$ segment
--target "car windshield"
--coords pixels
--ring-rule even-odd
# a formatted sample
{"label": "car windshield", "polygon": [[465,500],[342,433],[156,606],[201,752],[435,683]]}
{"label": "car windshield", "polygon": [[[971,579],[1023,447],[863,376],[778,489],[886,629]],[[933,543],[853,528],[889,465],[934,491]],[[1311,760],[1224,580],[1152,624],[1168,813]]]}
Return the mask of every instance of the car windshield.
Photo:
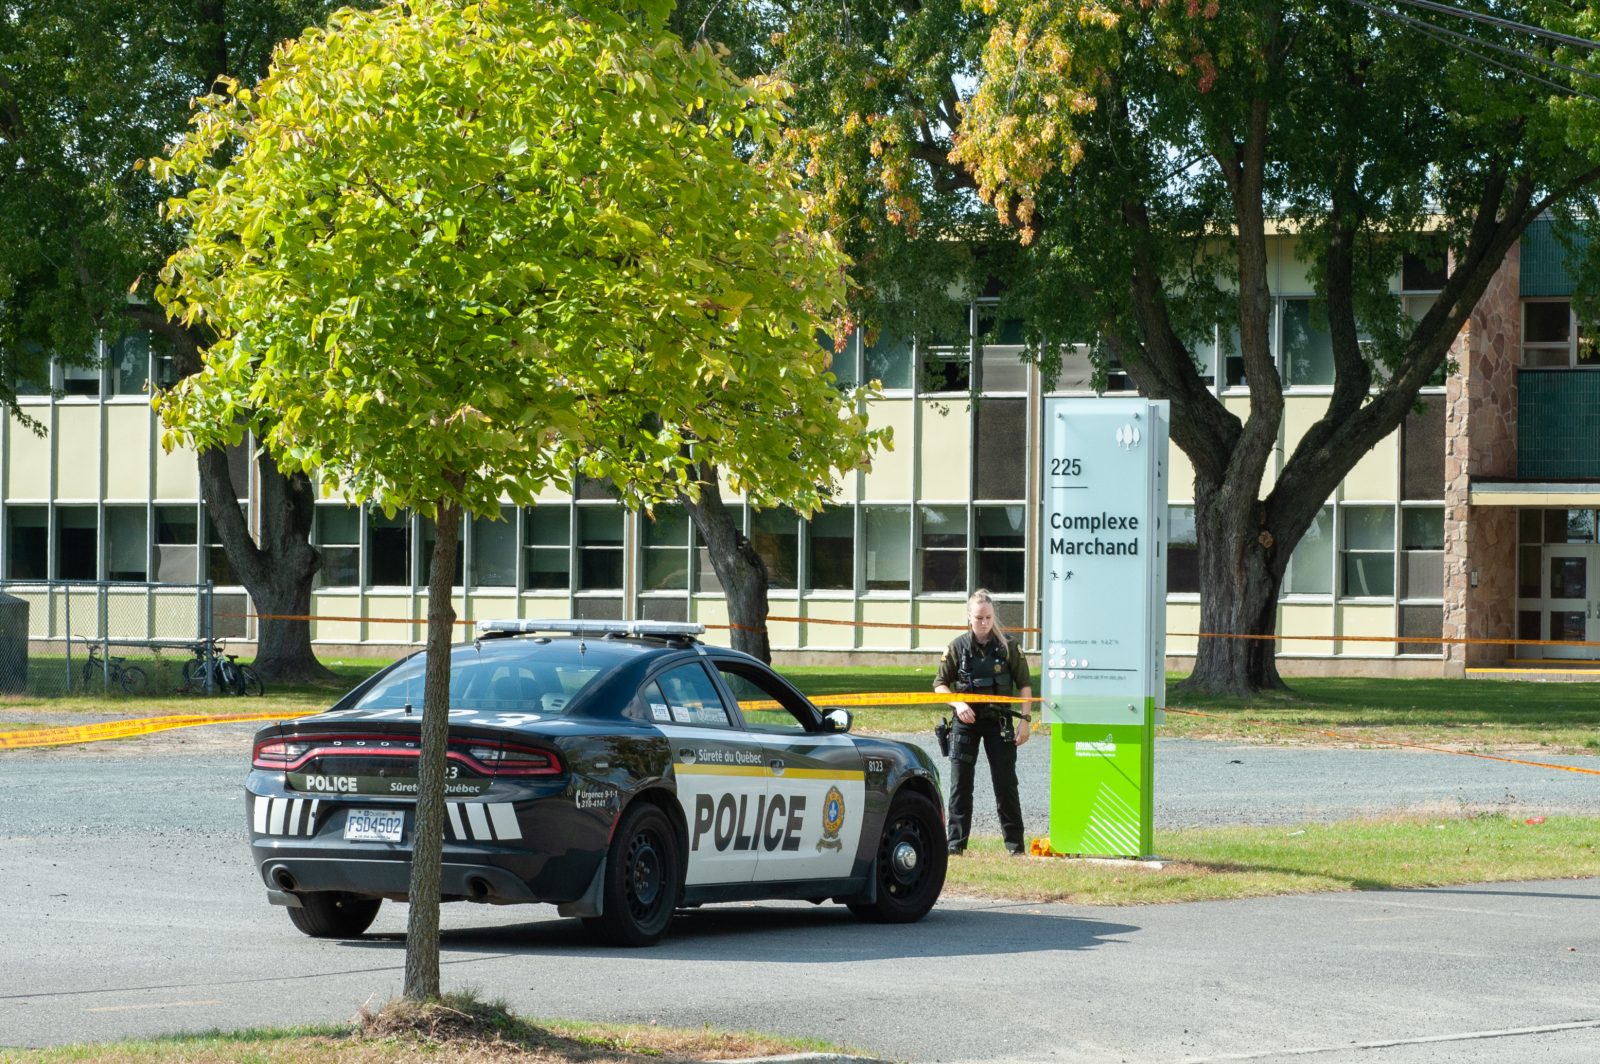
{"label": "car windshield", "polygon": [[[452,709],[503,712],[515,711],[559,715],[604,669],[604,663],[583,656],[575,647],[558,644],[538,644],[520,640],[455,647],[453,651],[450,678],[450,705]],[[422,704],[426,654],[417,654],[378,679],[353,707],[359,709],[391,709]]]}

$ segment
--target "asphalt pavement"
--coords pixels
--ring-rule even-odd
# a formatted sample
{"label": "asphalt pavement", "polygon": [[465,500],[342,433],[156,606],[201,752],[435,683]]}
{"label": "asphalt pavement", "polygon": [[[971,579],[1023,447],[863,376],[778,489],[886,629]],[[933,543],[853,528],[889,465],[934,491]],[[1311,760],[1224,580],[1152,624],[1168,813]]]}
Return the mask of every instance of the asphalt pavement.
{"label": "asphalt pavement", "polygon": [[[528,1016],[755,1029],[835,1040],[889,1060],[978,1062],[1253,1061],[1590,1064],[1600,1058],[1600,934],[1595,925],[1600,879],[1115,908],[1004,903],[946,897],[923,923],[899,928],[859,924],[840,907],[778,904],[709,907],[682,915],[659,947],[640,951],[596,949],[549,907],[446,906],[442,966],[446,988],[473,987]],[[6,898],[0,947],[0,1045],[40,1045],[222,1027],[337,1022],[400,991],[405,907],[386,903],[371,934],[356,943],[305,939],[267,902],[248,862],[241,789],[249,726],[223,726],[112,745],[0,755],[0,894]],[[1596,812],[1600,777],[1421,752],[1282,748],[1171,740],[1157,745],[1157,825],[1318,821],[1395,809]],[[1046,743],[1024,746],[1021,771],[1030,832],[1044,833]],[[980,793],[978,830],[994,832],[991,801]]]}

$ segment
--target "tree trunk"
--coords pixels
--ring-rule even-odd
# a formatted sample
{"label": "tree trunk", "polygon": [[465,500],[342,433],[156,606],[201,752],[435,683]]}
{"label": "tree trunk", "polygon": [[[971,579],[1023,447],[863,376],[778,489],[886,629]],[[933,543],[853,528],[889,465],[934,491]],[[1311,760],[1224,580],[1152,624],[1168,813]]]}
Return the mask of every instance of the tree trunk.
{"label": "tree trunk", "polygon": [[1195,488],[1201,596],[1201,634],[1193,673],[1174,689],[1186,694],[1251,696],[1263,691],[1285,689],[1275,665],[1276,608],[1286,560],[1298,535],[1280,543],[1260,518],[1261,508],[1253,493],[1207,484],[1197,477]]}
{"label": "tree trunk", "polygon": [[725,593],[731,626],[731,646],[770,664],[771,652],[767,626],[769,574],[764,562],[721,499],[718,473],[715,467],[703,463],[698,467],[701,475],[701,490],[698,503],[685,495],[679,495],[707,548],[711,562]]}
{"label": "tree trunk", "polygon": [[428,610],[421,746],[413,846],[403,995],[414,1002],[440,998],[439,921],[445,805],[444,790],[448,733],[450,656],[455,633],[452,591],[461,512],[459,507],[441,502],[437,513],[436,536],[430,560]]}
{"label": "tree trunk", "polygon": [[199,465],[206,508],[235,572],[249,594],[259,619],[257,656],[254,665],[264,680],[293,683],[333,680],[334,675],[317,661],[311,644],[309,620],[313,579],[320,566],[320,555],[309,543],[314,507],[313,484],[302,474],[284,475],[265,451],[257,459],[261,495],[259,544],[251,535],[229,475],[227,453],[219,448],[200,453]]}
{"label": "tree trunk", "polygon": [[[300,619],[310,615],[313,579],[321,564],[320,555],[310,543],[315,497],[314,486],[304,474],[285,475],[264,449],[257,460],[260,495],[260,542],[254,539],[240,511],[225,450],[211,449],[198,454],[202,495],[214,529],[233,568],[246,589],[258,615],[258,648],[254,666],[263,679],[287,684],[334,680],[334,675],[319,663],[312,649],[309,620]],[[146,306],[129,306],[127,313],[142,325],[161,334],[173,344],[175,369],[185,377],[201,370],[200,338],[189,328]]]}

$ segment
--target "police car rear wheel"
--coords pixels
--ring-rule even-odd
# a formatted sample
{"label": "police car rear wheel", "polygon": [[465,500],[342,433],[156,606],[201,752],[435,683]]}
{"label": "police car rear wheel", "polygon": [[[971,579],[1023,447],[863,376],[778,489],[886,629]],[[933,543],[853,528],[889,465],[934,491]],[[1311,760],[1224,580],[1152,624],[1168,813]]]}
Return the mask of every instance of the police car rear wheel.
{"label": "police car rear wheel", "polygon": [[371,926],[381,905],[381,899],[363,897],[343,892],[312,892],[298,895],[303,905],[287,909],[294,926],[307,936],[323,938],[357,938]]}
{"label": "police car rear wheel", "polygon": [[939,811],[925,796],[915,793],[902,793],[896,797],[888,814],[880,841],[875,870],[877,894],[876,902],[850,904],[850,909],[857,915],[873,922],[904,923],[917,921],[932,908],[942,890],[946,872],[947,856]]}
{"label": "police car rear wheel", "polygon": [[666,816],[653,805],[636,805],[626,813],[612,840],[606,865],[602,915],[584,920],[591,934],[612,945],[647,946],[658,942],[670,922],[680,893],[679,853],[676,834]]}

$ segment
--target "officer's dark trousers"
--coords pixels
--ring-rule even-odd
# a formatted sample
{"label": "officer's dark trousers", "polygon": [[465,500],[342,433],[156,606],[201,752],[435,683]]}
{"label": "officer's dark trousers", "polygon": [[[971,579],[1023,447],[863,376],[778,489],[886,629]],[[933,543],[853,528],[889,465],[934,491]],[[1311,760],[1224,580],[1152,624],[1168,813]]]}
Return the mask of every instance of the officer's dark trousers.
{"label": "officer's dark trousers", "polygon": [[988,761],[1002,833],[1008,850],[1023,851],[1023,827],[1016,770],[1017,754],[1013,732],[1006,719],[995,715],[980,714],[976,722],[969,725],[957,719],[954,723],[951,752],[951,777],[948,816],[948,846],[953,851],[964,850],[970,833],[976,760],[980,744]]}

